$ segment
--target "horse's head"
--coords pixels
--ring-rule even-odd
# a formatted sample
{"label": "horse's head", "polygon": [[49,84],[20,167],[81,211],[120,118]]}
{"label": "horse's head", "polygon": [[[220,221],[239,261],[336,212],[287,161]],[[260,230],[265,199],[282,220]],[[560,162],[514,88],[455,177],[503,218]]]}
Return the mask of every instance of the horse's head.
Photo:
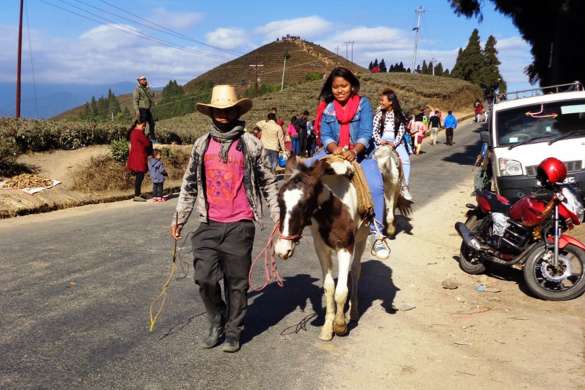
{"label": "horse's head", "polygon": [[323,190],[322,176],[332,169],[327,162],[322,161],[318,161],[311,167],[306,167],[303,163],[298,164],[294,158],[287,163],[287,170],[291,172],[291,177],[284,183],[279,192],[278,196],[278,200],[280,211],[280,235],[275,245],[275,253],[282,258],[286,259],[292,256],[296,245],[302,236],[303,229],[308,225],[310,225],[312,216],[319,204],[319,196]]}

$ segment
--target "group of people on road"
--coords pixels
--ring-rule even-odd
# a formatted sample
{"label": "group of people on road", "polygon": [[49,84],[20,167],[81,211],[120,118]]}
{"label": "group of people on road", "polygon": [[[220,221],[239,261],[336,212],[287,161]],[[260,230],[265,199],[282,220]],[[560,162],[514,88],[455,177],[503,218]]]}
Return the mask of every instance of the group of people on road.
{"label": "group of people on road", "polygon": [[275,106],[267,115],[266,119],[256,123],[253,130],[254,135],[261,140],[273,170],[277,168],[279,160],[282,161],[291,156],[296,156],[309,157],[314,154],[318,144],[318,138],[314,128],[314,120],[309,120],[309,112],[305,111],[301,114],[293,116],[288,124],[280,117],[277,116],[277,109]]}

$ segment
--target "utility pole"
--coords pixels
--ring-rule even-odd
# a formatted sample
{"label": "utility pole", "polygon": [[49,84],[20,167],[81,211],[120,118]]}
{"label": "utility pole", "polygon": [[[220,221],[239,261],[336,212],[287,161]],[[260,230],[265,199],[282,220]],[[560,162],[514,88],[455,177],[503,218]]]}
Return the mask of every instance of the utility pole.
{"label": "utility pole", "polygon": [[20,0],[19,28],[18,35],[17,71],[16,88],[16,108],[15,112],[16,118],[21,118],[21,73],[22,51],[22,36],[23,16],[24,0]]}
{"label": "utility pole", "polygon": [[285,52],[284,59],[283,68],[281,84],[281,91],[283,91],[284,87],[285,72],[286,66],[286,62],[289,57],[288,50]]}
{"label": "utility pole", "polygon": [[357,41],[352,41],[350,42],[351,46],[351,62],[355,61],[354,60],[354,45],[356,42]]}
{"label": "utility pole", "polygon": [[412,73],[415,73],[416,71],[417,55],[419,39],[420,39],[420,31],[422,15],[425,13],[425,9],[421,6],[419,6],[415,11],[417,18],[417,23],[416,27],[413,28],[413,31],[416,31],[414,46],[414,53],[413,58]]}
{"label": "utility pole", "polygon": [[258,70],[264,66],[263,64],[250,64],[249,66],[255,70],[255,93],[257,96],[258,92],[258,80],[259,82],[258,74]]}

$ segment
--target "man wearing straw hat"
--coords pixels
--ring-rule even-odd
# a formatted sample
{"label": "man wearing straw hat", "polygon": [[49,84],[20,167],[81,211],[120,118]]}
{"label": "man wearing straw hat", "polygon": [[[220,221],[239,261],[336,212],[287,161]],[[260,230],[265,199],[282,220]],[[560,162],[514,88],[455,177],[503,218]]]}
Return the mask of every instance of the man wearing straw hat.
{"label": "man wearing straw hat", "polygon": [[[193,147],[190,161],[185,173],[177,206],[178,223],[171,226],[171,236],[176,239],[181,238],[181,230],[195,207],[201,223],[193,235],[195,280],[206,309],[209,321],[209,331],[202,343],[203,348],[213,348],[221,342],[225,334],[222,350],[226,352],[237,352],[241,346],[239,342],[247,305],[248,277],[251,265],[251,257],[255,231],[254,221],[260,223],[262,216],[262,194],[268,203],[272,219],[276,223],[279,219],[276,182],[259,140],[244,130],[245,123],[238,119],[252,108],[251,99],[238,99],[234,87],[227,85],[218,85],[213,88],[210,104],[197,103],[197,111],[211,118],[209,132],[196,140]],[[223,301],[219,282],[224,279],[225,302]]]}

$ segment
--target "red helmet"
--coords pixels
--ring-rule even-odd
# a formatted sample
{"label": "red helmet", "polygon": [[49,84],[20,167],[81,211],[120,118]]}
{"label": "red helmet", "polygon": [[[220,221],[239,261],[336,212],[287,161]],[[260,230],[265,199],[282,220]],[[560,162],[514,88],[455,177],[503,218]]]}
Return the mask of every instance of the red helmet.
{"label": "red helmet", "polygon": [[557,183],[561,183],[566,179],[567,175],[567,169],[564,163],[556,158],[551,157],[542,161],[539,165],[537,169],[537,178],[541,183],[542,185],[547,186]]}

